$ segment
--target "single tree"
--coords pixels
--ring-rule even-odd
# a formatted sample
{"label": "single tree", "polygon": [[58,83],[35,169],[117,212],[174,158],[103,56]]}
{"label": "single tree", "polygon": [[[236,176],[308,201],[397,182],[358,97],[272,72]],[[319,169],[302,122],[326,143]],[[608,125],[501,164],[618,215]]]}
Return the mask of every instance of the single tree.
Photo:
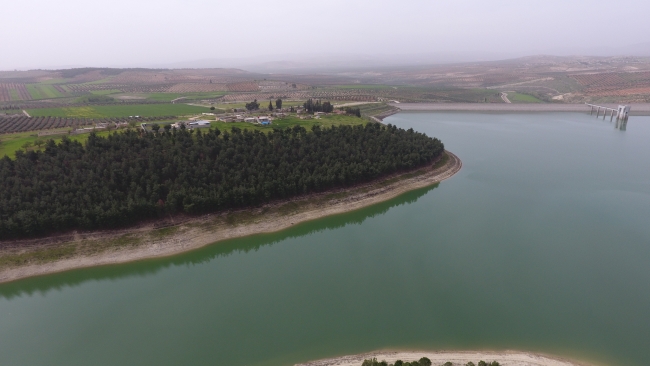
{"label": "single tree", "polygon": [[152,126],[152,130],[157,133],[159,131],[160,127],[161,126],[157,124],[153,124]]}
{"label": "single tree", "polygon": [[245,106],[247,110],[251,111],[259,109],[259,104],[256,99],[252,102],[248,103],[247,102]]}
{"label": "single tree", "polygon": [[274,108],[271,100],[270,99],[268,107],[269,111],[273,111]]}
{"label": "single tree", "polygon": [[216,107],[212,106],[211,105],[210,110],[214,111],[216,109],[214,108]]}
{"label": "single tree", "polygon": [[282,99],[278,98],[275,103],[276,105],[276,109],[281,109],[282,107]]}
{"label": "single tree", "polygon": [[[432,364],[431,360],[430,359],[426,357],[422,357],[419,361],[419,364],[423,366],[431,366]],[[446,362],[445,366],[449,366]],[[452,364],[450,363],[449,363],[450,365]]]}

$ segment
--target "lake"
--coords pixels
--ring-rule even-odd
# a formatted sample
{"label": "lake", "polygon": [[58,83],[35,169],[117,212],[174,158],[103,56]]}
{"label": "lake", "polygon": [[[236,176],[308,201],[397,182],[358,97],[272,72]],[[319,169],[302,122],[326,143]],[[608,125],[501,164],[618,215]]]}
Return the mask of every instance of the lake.
{"label": "lake", "polygon": [[71,271],[0,285],[0,365],[288,365],[309,360],[383,349],[470,350],[516,350],[546,353],[600,364],[648,365],[650,356],[650,117],[630,117],[626,132],[614,128],[614,123],[579,113],[506,114],[436,113],[415,112],[393,115],[384,121],[439,137],[448,149],[463,159],[463,169],[449,180],[364,209],[305,223],[284,231],[232,240],[173,257]]}

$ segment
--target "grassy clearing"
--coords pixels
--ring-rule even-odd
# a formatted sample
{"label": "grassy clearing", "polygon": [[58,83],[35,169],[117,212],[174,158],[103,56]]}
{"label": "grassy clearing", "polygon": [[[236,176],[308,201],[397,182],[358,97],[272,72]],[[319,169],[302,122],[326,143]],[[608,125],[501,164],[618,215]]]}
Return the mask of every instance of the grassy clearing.
{"label": "grassy clearing", "polygon": [[11,100],[13,101],[22,100],[22,99],[19,95],[17,90],[13,89],[10,89],[9,91]]}
{"label": "grassy clearing", "polygon": [[[15,156],[15,152],[22,149],[25,143],[29,143],[32,145],[26,150],[30,151],[33,150],[35,151],[40,149],[33,145],[35,141],[40,140],[46,141],[50,139],[54,140],[56,142],[60,142],[65,135],[71,140],[80,142],[83,144],[88,138],[89,134],[69,135],[65,134],[59,135],[38,137],[37,131],[30,131],[21,133],[0,135],[0,157],[4,157],[6,155],[12,158]],[[98,131],[97,135],[102,136],[106,136],[112,132],[110,131]],[[69,131],[71,128],[61,128],[60,131],[65,132]]]}
{"label": "grassy clearing", "polygon": [[32,116],[37,117],[45,116],[60,117],[91,118],[100,118],[125,117],[137,115],[145,117],[178,116],[201,113],[204,112],[209,112],[209,108],[205,107],[193,106],[185,104],[148,104],[141,105],[131,104],[129,105],[119,105],[97,106],[79,107],[57,108],[48,108],[32,109],[27,112]]}
{"label": "grassy clearing", "polygon": [[543,101],[539,99],[534,96],[526,94],[515,92],[508,92],[507,95],[508,99],[513,103],[543,103]]}

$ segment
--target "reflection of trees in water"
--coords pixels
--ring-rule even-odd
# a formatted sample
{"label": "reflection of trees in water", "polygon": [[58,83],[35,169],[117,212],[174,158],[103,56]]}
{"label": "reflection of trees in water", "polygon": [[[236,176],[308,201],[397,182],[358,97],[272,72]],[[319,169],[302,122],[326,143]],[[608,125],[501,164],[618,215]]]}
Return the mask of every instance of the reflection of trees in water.
{"label": "reflection of trees in water", "polygon": [[247,253],[289,239],[301,237],[354,224],[361,224],[366,220],[385,213],[394,207],[413,203],[433,189],[437,188],[439,183],[431,186],[408,192],[393,199],[351,212],[335,215],[296,225],[292,228],[269,234],[258,234],[247,237],[233,239],[185,253],[166,258],[149,259],[133,263],[110,265],[67,271],[59,274],[47,275],[0,285],[0,297],[9,299],[24,294],[44,293],[51,290],[61,290],[67,287],[77,286],[85,282],[93,280],[115,280],[128,277],[151,275],[171,266],[186,266],[206,263],[220,257],[225,257],[235,253]]}

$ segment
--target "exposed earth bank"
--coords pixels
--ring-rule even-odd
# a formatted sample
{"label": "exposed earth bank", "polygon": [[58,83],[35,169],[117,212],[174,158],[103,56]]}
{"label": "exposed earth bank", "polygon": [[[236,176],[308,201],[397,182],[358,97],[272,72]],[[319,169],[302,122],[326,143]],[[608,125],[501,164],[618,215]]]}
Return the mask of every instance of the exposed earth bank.
{"label": "exposed earth bank", "polygon": [[484,351],[476,352],[442,352],[422,351],[423,352],[409,351],[403,352],[397,351],[392,352],[378,352],[355,355],[319,360],[297,365],[295,366],[361,366],[365,359],[377,358],[378,362],[384,360],[390,364],[398,360],[406,362],[416,361],[423,357],[429,358],[434,366],[442,365],[449,361],[455,366],[465,366],[468,362],[472,362],[476,365],[482,360],[489,363],[496,360],[502,366],[585,366],[588,364],[578,363],[548,356],[530,353],[512,352],[508,351],[502,352],[488,352]]}
{"label": "exposed earth bank", "polygon": [[430,166],[391,176],[363,185],[303,197],[250,209],[190,218],[171,218],[167,221],[150,223],[131,229],[73,234],[30,241],[0,242],[0,283],[28,277],[53,273],[78,268],[121,263],[149,258],[168,256],[195,249],[224,240],[256,234],[273,232],[283,230],[299,223],[355,210],[394,198],[409,191],[430,186],[452,176],[462,168],[462,161],[448,150],[439,161]]}

